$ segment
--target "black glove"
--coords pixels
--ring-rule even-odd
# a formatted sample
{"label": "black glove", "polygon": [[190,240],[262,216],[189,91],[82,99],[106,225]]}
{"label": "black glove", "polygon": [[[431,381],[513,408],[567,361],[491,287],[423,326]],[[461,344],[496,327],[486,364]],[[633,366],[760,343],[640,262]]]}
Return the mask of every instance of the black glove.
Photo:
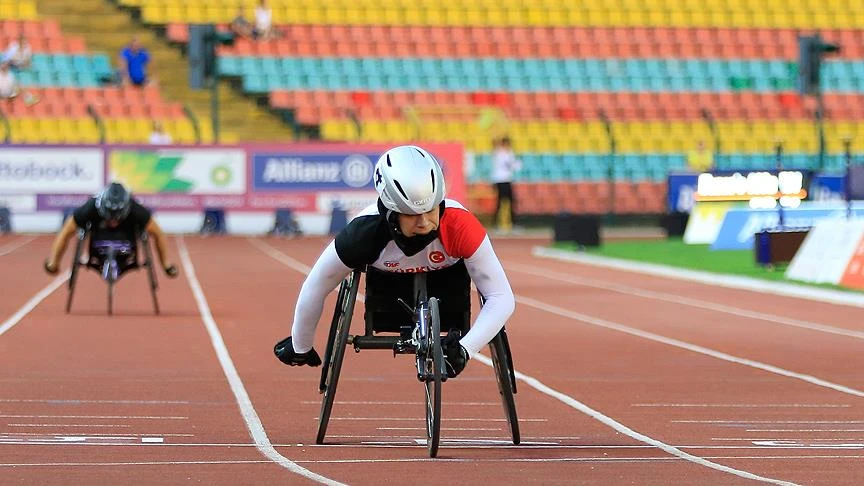
{"label": "black glove", "polygon": [[292,338],[289,336],[276,344],[274,348],[274,353],[279,360],[283,363],[290,366],[301,366],[305,365],[313,367],[321,366],[322,362],[314,348],[305,353],[295,353],[292,343]]}
{"label": "black glove", "polygon": [[164,268],[165,273],[171,278],[175,278],[178,274],[179,272],[176,266],[172,264],[170,264]]}
{"label": "black glove", "polygon": [[445,359],[447,366],[447,373],[449,378],[453,378],[459,375],[465,367],[469,359],[467,351],[460,345],[461,333],[458,329],[451,329],[448,333],[442,340],[442,348],[445,355]]}

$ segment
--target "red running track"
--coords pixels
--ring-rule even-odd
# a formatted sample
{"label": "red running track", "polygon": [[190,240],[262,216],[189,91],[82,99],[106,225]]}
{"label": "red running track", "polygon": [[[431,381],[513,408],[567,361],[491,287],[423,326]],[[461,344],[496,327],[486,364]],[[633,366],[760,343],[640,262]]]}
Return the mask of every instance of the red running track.
{"label": "red running track", "polygon": [[[521,372],[517,398],[524,445],[511,445],[491,369],[478,357],[459,378],[445,383],[441,457],[429,460],[424,443],[422,391],[409,358],[372,350],[347,354],[325,446],[314,445],[320,397],[316,389],[320,369],[285,367],[272,354],[273,344],[288,334],[296,296],[307,269],[327,242],[323,239],[172,238],[172,253],[185,264],[177,281],[160,278],[161,316],[153,316],[144,273],[129,274],[118,285],[114,316],[106,316],[106,288],[93,271],[82,274],[71,314],[64,314],[66,288],[42,291],[56,280],[40,271],[50,243],[49,237],[2,236],[0,244],[0,477],[8,484],[238,484],[336,482],[348,484],[376,484],[385,478],[410,478],[416,483],[673,484],[857,484],[864,475],[864,356],[864,326],[860,309],[727,289],[538,258],[530,250],[544,240],[497,239],[494,243],[517,295],[517,309],[508,326],[517,371]],[[323,349],[327,322],[318,328],[316,348]],[[322,319],[329,322],[334,296],[330,296]],[[361,323],[360,304],[354,322]]]}

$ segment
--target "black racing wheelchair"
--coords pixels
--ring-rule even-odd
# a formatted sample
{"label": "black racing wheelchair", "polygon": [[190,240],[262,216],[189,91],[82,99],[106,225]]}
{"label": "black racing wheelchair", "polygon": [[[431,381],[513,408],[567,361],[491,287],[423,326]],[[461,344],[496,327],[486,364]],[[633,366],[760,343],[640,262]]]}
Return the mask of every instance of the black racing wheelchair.
{"label": "black racing wheelchair", "polygon": [[[132,270],[137,270],[143,267],[147,269],[155,315],[160,313],[157,297],[158,284],[149,241],[149,237],[145,231],[136,231],[136,238],[132,241],[127,240],[103,239],[93,240],[92,233],[89,223],[86,228],[79,228],[77,232],[77,239],[68,286],[68,293],[66,307],[66,313],[70,313],[79,267],[85,267],[100,273],[102,280],[106,282],[108,287],[107,296],[107,311],[109,315],[113,315],[113,293],[115,285],[123,275]],[[82,256],[85,240],[89,240],[87,260],[82,261]],[[139,242],[144,251],[143,261],[139,261],[138,246]]]}
{"label": "black racing wheelchair", "polygon": [[[426,415],[427,448],[430,457],[436,458],[440,442],[441,400],[442,383],[447,380],[446,365],[441,343],[442,335],[442,323],[457,324],[458,332],[467,332],[470,324],[470,280],[463,281],[463,286],[455,285],[454,280],[469,278],[463,262],[449,268],[429,273],[394,274],[382,272],[370,267],[366,267],[366,291],[365,331],[363,335],[350,335],[350,327],[362,270],[355,270],[341,283],[328,337],[319,389],[323,396],[319,418],[316,444],[323,444],[334,401],[346,347],[350,343],[358,353],[362,349],[392,350],[393,354],[414,354],[418,381],[424,384]],[[489,345],[499,392],[514,445],[521,443],[515,404],[516,382],[506,331],[503,327]],[[452,289],[468,289],[465,293]]]}

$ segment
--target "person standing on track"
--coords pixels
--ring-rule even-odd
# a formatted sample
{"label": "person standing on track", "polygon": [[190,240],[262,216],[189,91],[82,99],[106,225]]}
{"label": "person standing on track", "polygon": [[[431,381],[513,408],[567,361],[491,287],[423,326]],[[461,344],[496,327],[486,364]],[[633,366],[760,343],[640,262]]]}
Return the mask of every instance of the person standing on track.
{"label": "person standing on track", "polygon": [[516,202],[513,189],[514,174],[522,168],[522,162],[515,154],[509,137],[505,136],[495,141],[492,159],[493,164],[492,180],[496,194],[496,206],[494,220],[498,230],[502,232],[508,232],[512,229],[516,216]]}
{"label": "person standing on track", "polygon": [[163,231],[153,218],[150,211],[135,200],[123,185],[115,182],[74,210],[72,216],[67,219],[56,237],[51,249],[51,253],[44,263],[44,269],[50,274],[56,274],[69,240],[76,232],[78,228],[91,228],[90,241],[110,240],[121,241],[136,242],[142,229],[152,236],[162,268],[169,277],[173,278],[178,275],[178,268],[168,260],[167,239]]}
{"label": "person standing on track", "polygon": [[[411,144],[388,149],[377,161],[373,175],[378,202],[366,208],[335,236],[317,260],[302,286],[295,309],[291,335],[276,344],[274,352],[280,361],[291,366],[320,366],[321,360],[313,345],[314,335],[327,295],[355,269],[366,269],[366,317],[384,308],[383,316],[399,316],[398,292],[406,286],[397,277],[409,277],[416,272],[429,272],[430,296],[436,296],[430,284],[436,276],[446,290],[448,296],[442,299],[441,322],[442,330],[452,330],[442,340],[449,376],[454,377],[461,373],[469,360],[496,336],[515,309],[515,299],[507,277],[484,228],[477,218],[456,200],[445,199],[446,189],[442,170],[437,160],[426,150]],[[473,326],[469,326],[471,280],[485,300]],[[455,303],[449,310],[443,307],[447,302]],[[386,330],[399,332],[398,327]]]}

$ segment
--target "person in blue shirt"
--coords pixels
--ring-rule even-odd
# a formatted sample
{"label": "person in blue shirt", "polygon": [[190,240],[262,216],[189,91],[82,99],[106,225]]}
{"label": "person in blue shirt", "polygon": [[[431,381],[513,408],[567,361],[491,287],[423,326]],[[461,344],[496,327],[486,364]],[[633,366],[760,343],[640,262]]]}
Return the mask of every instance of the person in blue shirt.
{"label": "person in blue shirt", "polygon": [[147,72],[150,61],[150,56],[148,51],[142,47],[137,38],[133,37],[128,46],[121,51],[120,58],[120,63],[123,68],[121,75],[124,82],[137,86],[146,86],[151,80]]}

